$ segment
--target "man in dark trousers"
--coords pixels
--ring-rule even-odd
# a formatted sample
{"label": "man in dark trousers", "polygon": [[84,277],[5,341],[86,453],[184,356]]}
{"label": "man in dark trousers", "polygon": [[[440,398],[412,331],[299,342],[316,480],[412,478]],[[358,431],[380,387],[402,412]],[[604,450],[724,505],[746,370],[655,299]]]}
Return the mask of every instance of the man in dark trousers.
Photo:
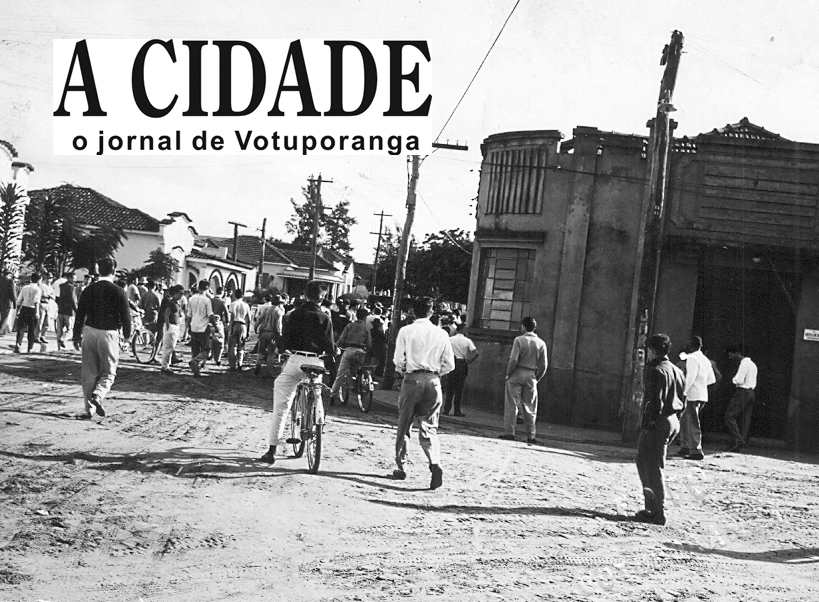
{"label": "man in dark trousers", "polygon": [[663,474],[668,443],[676,437],[680,428],[679,416],[684,408],[685,375],[679,368],[670,362],[668,356],[671,346],[670,338],[664,334],[654,334],[649,337],[646,344],[647,359],[644,400],[642,412],[642,428],[638,439],[636,463],[645,498],[645,508],[635,515],[635,520],[662,525],[666,523],[664,503],[665,494]]}
{"label": "man in dark trousers", "polygon": [[333,328],[330,316],[321,310],[320,304],[328,292],[328,286],[324,283],[312,281],[306,285],[306,301],[292,312],[284,323],[282,335],[276,345],[280,353],[289,351],[290,355],[274,383],[273,417],[268,440],[268,451],[258,460],[271,464],[275,462],[276,450],[284,436],[287,419],[295,397],[297,385],[304,375],[301,369],[302,364],[324,367],[323,360],[318,357],[323,353],[333,358],[336,349],[334,341]]}
{"label": "man in dark trousers", "polygon": [[455,332],[450,339],[450,343],[453,349],[455,360],[455,368],[448,376],[448,382],[446,394],[446,399],[443,410],[443,414],[448,414],[454,402],[454,415],[460,417],[465,416],[461,411],[461,403],[464,389],[468,374],[468,365],[478,357],[478,353],[473,341],[464,335],[465,329],[465,324],[457,323]]}
{"label": "man in dark trousers", "polygon": [[56,334],[58,350],[65,348],[64,336],[72,329],[72,321],[77,308],[74,285],[75,276],[73,272],[70,272],[65,275],[65,281],[59,287],[58,291],[57,304],[58,308]]}
{"label": "man in dark trousers", "polygon": [[757,385],[758,370],[757,366],[750,358],[745,356],[742,347],[738,345],[729,345],[726,350],[730,360],[738,363],[737,371],[732,380],[736,388],[725,414],[725,423],[732,440],[726,451],[741,451],[746,445],[750,427],[755,395],[754,391]]}
{"label": "man in dark trousers", "polygon": [[82,362],[81,379],[84,396],[85,412],[78,417],[90,420],[92,407],[99,416],[107,415],[103,406],[104,398],[114,383],[119,357],[119,329],[126,340],[130,338],[132,326],[129,302],[126,292],[113,282],[116,265],[114,258],[106,258],[98,261],[99,280],[88,286],[81,294],[78,305],[74,327],[73,337],[75,349],[82,350]]}

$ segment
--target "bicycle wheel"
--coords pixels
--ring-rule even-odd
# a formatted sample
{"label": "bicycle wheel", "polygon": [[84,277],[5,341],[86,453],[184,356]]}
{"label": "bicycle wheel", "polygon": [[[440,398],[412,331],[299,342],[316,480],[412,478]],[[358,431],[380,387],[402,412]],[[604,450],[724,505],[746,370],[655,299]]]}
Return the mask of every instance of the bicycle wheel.
{"label": "bicycle wheel", "polygon": [[374,385],[371,372],[367,369],[364,369],[359,372],[358,379],[359,406],[363,413],[368,413],[372,406]]}
{"label": "bicycle wheel", "polygon": [[131,349],[134,356],[138,362],[143,364],[148,363],[154,359],[156,355],[156,335],[152,332],[146,329],[140,329],[132,336],[131,343]]}
{"label": "bicycle wheel", "polygon": [[[302,423],[305,414],[303,408],[303,396],[304,388],[299,384],[293,405],[291,409],[291,436],[290,440],[293,448],[295,458],[301,458],[304,452],[305,446],[305,441],[302,435]],[[294,442],[298,440],[298,444]]]}
{"label": "bicycle wheel", "polygon": [[318,471],[321,457],[322,443],[322,426],[316,418],[316,414],[318,410],[315,390],[310,388],[307,392],[307,400],[305,416],[306,422],[303,436],[303,440],[306,439],[306,445],[309,471],[315,475]]}

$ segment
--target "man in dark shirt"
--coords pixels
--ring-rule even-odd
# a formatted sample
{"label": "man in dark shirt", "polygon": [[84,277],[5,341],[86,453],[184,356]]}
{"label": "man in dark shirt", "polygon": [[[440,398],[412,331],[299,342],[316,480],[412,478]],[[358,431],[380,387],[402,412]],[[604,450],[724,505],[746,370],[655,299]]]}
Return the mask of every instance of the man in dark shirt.
{"label": "man in dark shirt", "polygon": [[279,352],[290,351],[290,356],[282,369],[274,384],[274,397],[273,418],[268,441],[269,449],[259,460],[271,464],[275,462],[276,449],[284,435],[286,420],[291,408],[299,381],[303,378],[302,365],[324,366],[319,354],[336,355],[331,317],[321,310],[320,303],[326,295],[328,288],[326,284],[311,280],[307,285],[305,294],[308,299],[290,314],[283,327],[283,332],[278,342],[277,347]]}
{"label": "man in dark shirt", "polygon": [[668,356],[671,346],[670,338],[663,334],[654,334],[648,338],[646,345],[647,357],[642,425],[638,441],[636,463],[645,498],[645,509],[638,512],[635,516],[636,520],[662,525],[666,523],[664,508],[664,467],[668,443],[678,435],[680,426],[679,417],[684,408],[685,376],[681,370],[670,362]]}
{"label": "man in dark shirt", "polygon": [[116,265],[114,258],[105,258],[98,262],[100,279],[89,286],[82,292],[77,309],[73,335],[75,349],[82,350],[82,363],[81,378],[84,396],[85,412],[79,418],[90,419],[92,407],[101,417],[106,415],[102,402],[114,383],[119,357],[119,329],[126,340],[130,338],[132,326],[130,308],[126,292],[113,282]]}
{"label": "man in dark shirt", "polygon": [[0,328],[4,328],[7,320],[12,308],[16,308],[16,292],[14,282],[11,276],[11,271],[8,269],[4,269],[0,278]]}
{"label": "man in dark shirt", "polygon": [[72,327],[71,322],[77,308],[77,304],[75,295],[74,282],[75,277],[73,272],[69,272],[65,274],[65,281],[59,287],[59,295],[57,299],[58,312],[57,317],[57,327],[56,332],[58,349],[65,349],[64,335],[70,331]]}

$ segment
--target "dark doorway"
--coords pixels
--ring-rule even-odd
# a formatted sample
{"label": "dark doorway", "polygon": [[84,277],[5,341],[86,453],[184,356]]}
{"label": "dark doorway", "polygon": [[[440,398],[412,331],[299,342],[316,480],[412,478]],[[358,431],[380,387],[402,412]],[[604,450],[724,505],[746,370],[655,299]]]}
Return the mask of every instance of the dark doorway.
{"label": "dark doorway", "polygon": [[758,366],[758,381],[750,435],[766,438],[785,439],[788,403],[792,373],[796,316],[794,303],[798,300],[799,280],[797,274],[778,272],[764,256],[752,258],[746,253],[744,257],[738,256],[733,264],[746,267],[729,267],[705,264],[700,270],[693,322],[693,333],[701,335],[710,358],[716,361],[723,378],[714,399],[710,400],[703,413],[703,429],[708,432],[724,432],[724,413],[734,389],[731,380],[737,369],[737,364],[729,361],[725,352],[726,344],[743,344],[747,354]]}

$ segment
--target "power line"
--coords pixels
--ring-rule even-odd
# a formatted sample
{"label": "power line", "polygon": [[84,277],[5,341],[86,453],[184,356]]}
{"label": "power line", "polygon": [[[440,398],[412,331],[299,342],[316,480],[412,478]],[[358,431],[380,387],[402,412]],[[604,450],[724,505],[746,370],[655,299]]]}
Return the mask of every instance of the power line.
{"label": "power line", "polygon": [[419,191],[418,195],[427,209],[441,228],[441,232],[459,249],[465,253],[471,255],[471,251],[465,249],[451,236],[438,219],[437,217],[426,202],[423,196]]}
{"label": "power line", "polygon": [[474,75],[465,90],[452,112],[447,119],[438,135],[434,138],[436,143],[446,127],[474,82],[481,69],[505,28],[521,0],[517,0],[515,4],[504,22],[501,28]]}

